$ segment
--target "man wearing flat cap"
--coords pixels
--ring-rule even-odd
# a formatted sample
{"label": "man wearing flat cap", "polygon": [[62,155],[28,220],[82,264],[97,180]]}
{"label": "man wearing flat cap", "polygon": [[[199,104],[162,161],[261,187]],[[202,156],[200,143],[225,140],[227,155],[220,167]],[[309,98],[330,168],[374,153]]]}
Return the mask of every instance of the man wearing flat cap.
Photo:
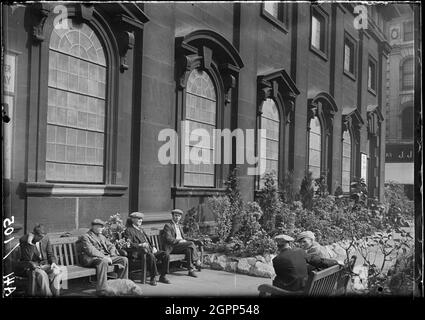
{"label": "man wearing flat cap", "polygon": [[200,272],[201,266],[200,256],[194,242],[187,240],[181,227],[180,223],[183,213],[183,211],[179,209],[175,209],[171,211],[172,217],[171,223],[166,223],[162,231],[162,235],[164,240],[165,248],[166,252],[175,254],[182,253],[186,254],[186,263],[188,270],[188,275],[193,277],[197,277],[195,270],[195,266]]}
{"label": "man wearing flat cap", "polygon": [[310,255],[301,249],[292,249],[290,243],[294,241],[294,239],[287,235],[281,234],[274,238],[277,244],[279,252],[277,256],[272,261],[276,276],[273,281],[273,285],[289,291],[300,291],[304,289],[308,276],[308,265],[321,268],[325,268],[341,263],[335,260],[321,258],[316,255]]}
{"label": "man wearing flat cap", "polygon": [[53,249],[44,227],[42,224],[37,224],[34,228],[32,232],[21,237],[20,241],[21,257],[16,269],[17,274],[21,274],[25,275],[26,272],[31,271],[35,273],[36,290],[35,295],[44,296],[59,296],[60,292],[60,283],[62,279],[62,268],[56,264],[56,259],[53,253]]}
{"label": "man wearing flat cap", "polygon": [[130,214],[126,224],[126,229],[124,232],[124,236],[130,243],[130,247],[128,250],[131,259],[137,260],[141,258],[142,255],[146,254],[147,268],[150,274],[150,284],[154,286],[157,285],[156,278],[156,274],[158,273],[157,266],[157,260],[161,261],[161,266],[159,282],[168,284],[171,282],[166,278],[169,268],[169,253],[163,251],[159,251],[150,241],[144,230],[142,229],[142,225],[144,214],[140,212],[134,212]]}
{"label": "man wearing flat cap", "polygon": [[94,219],[91,224],[91,229],[85,234],[80,237],[78,241],[81,249],[81,257],[80,259],[82,266],[89,267],[96,267],[97,271],[97,284],[96,289],[99,293],[104,290],[106,286],[107,274],[109,265],[115,265],[115,269],[119,279],[128,279],[128,257],[120,256],[116,248],[102,233],[104,228],[105,222],[99,219]]}
{"label": "man wearing flat cap", "polygon": [[315,236],[313,232],[309,231],[306,231],[299,233],[296,238],[296,240],[306,252],[307,254],[320,256],[318,257],[323,258],[329,259],[330,257],[329,253],[328,252],[325,248],[315,241]]}

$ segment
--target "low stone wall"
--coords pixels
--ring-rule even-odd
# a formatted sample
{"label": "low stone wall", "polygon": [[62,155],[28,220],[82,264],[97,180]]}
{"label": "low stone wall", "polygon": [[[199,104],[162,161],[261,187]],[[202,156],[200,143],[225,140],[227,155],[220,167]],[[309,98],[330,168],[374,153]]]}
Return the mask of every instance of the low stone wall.
{"label": "low stone wall", "polygon": [[250,257],[245,258],[228,256],[224,254],[220,253],[205,253],[204,258],[204,264],[215,270],[220,270],[229,272],[238,273],[260,277],[269,278],[275,278],[275,273],[271,262],[275,255],[271,255]]}

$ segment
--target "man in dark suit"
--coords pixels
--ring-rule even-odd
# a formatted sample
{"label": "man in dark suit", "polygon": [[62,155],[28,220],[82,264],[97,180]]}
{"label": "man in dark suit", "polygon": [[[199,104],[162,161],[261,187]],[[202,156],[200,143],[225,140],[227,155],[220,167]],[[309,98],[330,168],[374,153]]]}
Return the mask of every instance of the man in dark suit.
{"label": "man in dark suit", "polygon": [[172,217],[172,222],[165,225],[163,229],[162,235],[163,237],[165,250],[166,252],[175,254],[182,253],[186,253],[186,263],[188,270],[188,275],[193,277],[197,277],[194,266],[200,271],[201,269],[201,265],[200,256],[197,249],[196,244],[192,241],[186,240],[181,226],[179,223],[183,215],[183,211],[179,209],[175,209],[171,211]]}
{"label": "man in dark suit", "polygon": [[273,281],[273,285],[289,291],[300,291],[304,289],[308,275],[308,264],[318,268],[326,268],[338,264],[343,265],[343,263],[335,260],[321,258],[316,255],[310,255],[301,249],[292,249],[289,244],[295,240],[291,237],[286,235],[279,235],[274,238],[277,244],[279,252],[277,256],[272,261],[276,276]]}
{"label": "man in dark suit", "polygon": [[82,235],[78,241],[81,249],[81,259],[80,259],[82,266],[91,267],[96,267],[97,271],[97,291],[100,292],[106,288],[106,284],[108,268],[109,265],[114,265],[119,278],[124,279],[128,279],[128,257],[120,256],[116,248],[102,233],[105,223],[101,219],[96,219],[91,223],[92,227],[86,234]]}
{"label": "man in dark suit", "polygon": [[17,274],[21,273],[24,274],[29,271],[35,271],[36,291],[36,295],[47,296],[59,296],[60,292],[60,286],[62,269],[56,265],[56,259],[53,253],[53,249],[48,236],[43,225],[39,224],[34,227],[33,232],[23,236],[20,239],[21,256],[17,268]]}
{"label": "man in dark suit", "polygon": [[134,212],[129,215],[129,219],[127,222],[126,230],[124,232],[124,236],[130,243],[130,247],[128,251],[133,259],[140,259],[143,254],[146,254],[147,269],[149,270],[151,279],[150,280],[150,285],[156,286],[157,284],[156,280],[157,268],[156,264],[159,259],[161,262],[161,267],[159,281],[160,282],[168,284],[171,282],[166,277],[169,267],[169,253],[164,251],[158,251],[152,244],[142,228],[142,224],[144,216],[142,212]]}

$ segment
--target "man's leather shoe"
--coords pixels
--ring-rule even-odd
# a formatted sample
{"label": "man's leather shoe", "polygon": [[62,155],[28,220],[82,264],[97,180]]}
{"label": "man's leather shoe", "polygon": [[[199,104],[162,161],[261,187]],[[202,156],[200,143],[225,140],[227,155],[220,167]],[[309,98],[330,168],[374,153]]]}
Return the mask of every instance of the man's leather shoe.
{"label": "man's leather shoe", "polygon": [[159,282],[167,284],[170,284],[170,281],[164,276],[163,278],[162,275],[159,279]]}
{"label": "man's leather shoe", "polygon": [[155,286],[157,285],[157,282],[155,278],[151,278],[150,283],[150,285]]}
{"label": "man's leather shoe", "polygon": [[195,277],[198,277],[194,271],[195,270],[190,270],[188,273],[189,276],[197,278]]}

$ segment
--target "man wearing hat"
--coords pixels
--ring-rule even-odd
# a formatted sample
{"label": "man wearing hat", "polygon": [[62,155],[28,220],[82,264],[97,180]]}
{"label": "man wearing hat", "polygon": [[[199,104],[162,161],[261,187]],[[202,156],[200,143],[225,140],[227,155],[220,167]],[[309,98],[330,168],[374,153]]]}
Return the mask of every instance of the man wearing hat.
{"label": "man wearing hat", "polygon": [[313,232],[309,231],[306,231],[299,233],[296,238],[296,240],[306,252],[307,254],[320,256],[318,257],[322,258],[326,258],[326,259],[330,258],[330,256],[328,252],[325,248],[315,241],[315,236]]}
{"label": "man wearing hat", "polygon": [[56,259],[53,253],[53,249],[44,227],[41,223],[34,227],[33,232],[23,236],[20,239],[20,244],[21,254],[20,261],[17,266],[17,273],[24,273],[28,271],[32,271],[35,273],[36,289],[36,295],[45,296],[59,296],[60,292],[61,273],[62,271],[60,267],[56,265]]}
{"label": "man wearing hat", "polygon": [[186,253],[186,262],[188,270],[188,275],[193,277],[197,277],[194,266],[200,271],[201,269],[201,263],[198,251],[194,242],[192,241],[186,240],[180,223],[183,213],[183,211],[179,209],[175,209],[171,211],[172,217],[172,222],[165,225],[162,232],[165,246],[165,251],[169,253],[176,253],[174,254],[182,253]]}
{"label": "man wearing hat", "polygon": [[308,275],[308,263],[314,267],[325,268],[341,263],[335,260],[321,258],[316,255],[308,255],[303,249],[292,249],[290,243],[294,241],[294,239],[287,235],[281,234],[274,238],[277,244],[279,252],[277,256],[272,261],[276,276],[273,281],[273,285],[289,291],[300,291],[304,289]]}
{"label": "man wearing hat", "polygon": [[134,212],[129,215],[124,233],[124,237],[130,242],[130,246],[129,251],[131,258],[135,260],[140,259],[142,255],[146,254],[147,268],[151,276],[150,285],[157,286],[156,275],[158,273],[156,264],[159,259],[161,262],[161,266],[159,282],[169,284],[170,282],[166,277],[169,267],[169,253],[162,251],[158,251],[158,249],[153,246],[146,234],[142,228],[142,225],[144,214],[140,212]]}
{"label": "man wearing hat", "polygon": [[109,265],[115,265],[115,267],[118,277],[122,279],[128,279],[128,261],[127,257],[120,256],[116,248],[102,233],[104,228],[105,222],[99,219],[94,219],[91,224],[91,229],[85,234],[80,237],[79,242],[81,249],[81,259],[80,259],[82,266],[89,267],[96,267],[97,271],[97,286],[96,288],[98,292],[104,290],[106,287],[107,274]]}

